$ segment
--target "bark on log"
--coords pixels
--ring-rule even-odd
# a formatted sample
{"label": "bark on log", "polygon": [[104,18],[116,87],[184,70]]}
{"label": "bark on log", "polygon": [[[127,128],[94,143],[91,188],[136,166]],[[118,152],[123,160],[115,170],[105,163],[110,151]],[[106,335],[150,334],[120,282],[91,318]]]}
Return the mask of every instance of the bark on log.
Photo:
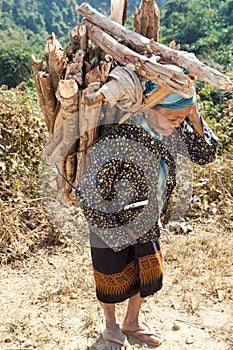
{"label": "bark on log", "polygon": [[48,125],[48,130],[52,132],[53,130],[54,125],[56,116],[56,110],[57,106],[56,104],[55,97],[53,89],[52,82],[50,74],[49,74],[43,72],[39,72],[38,75],[38,79],[41,89],[41,91],[43,95],[45,107],[45,112]]}
{"label": "bark on log", "polygon": [[48,37],[47,40],[45,48],[45,55],[47,62],[48,69],[51,76],[54,93],[56,92],[58,85],[59,80],[63,77],[64,71],[66,67],[66,53],[63,51],[61,46],[54,33]]}
{"label": "bark on log", "polygon": [[122,39],[131,47],[139,52],[145,52],[145,50],[152,53],[159,54],[165,60],[170,63],[178,65],[186,69],[193,74],[209,84],[221,89],[228,90],[232,90],[233,84],[228,77],[217,70],[209,67],[200,61],[193,55],[186,52],[175,50],[156,42],[130,30],[119,24],[112,21],[103,15],[86,3],[84,3],[76,7],[77,12],[84,16],[91,22],[100,27],[105,31],[118,38]]}
{"label": "bark on log", "polygon": [[50,122],[48,117],[46,108],[45,99],[42,91],[41,86],[38,75],[39,72],[43,72],[42,71],[43,60],[41,59],[37,60],[34,55],[31,55],[32,61],[32,65],[33,73],[35,84],[36,90],[38,97],[40,107],[44,116],[46,125],[48,129],[49,132],[50,130]]}
{"label": "bark on log", "polygon": [[168,87],[180,94],[181,96],[189,98],[189,97],[193,96],[195,90],[193,82],[188,76],[182,73],[170,69],[165,66],[158,63],[151,59],[137,53],[131,50],[127,47],[121,44],[115,39],[105,32],[88,21],[84,21],[88,29],[88,36],[104,51],[108,53],[117,61],[121,64],[127,66],[135,71],[140,75],[155,82],[156,83],[161,86]]}
{"label": "bark on log", "polygon": [[86,85],[88,85],[92,83],[99,82],[100,82],[101,74],[101,72],[99,66],[96,66],[96,67],[87,73],[85,77],[85,81]]}
{"label": "bark on log", "polygon": [[42,69],[43,61],[42,59],[38,60],[36,59],[34,55],[31,56],[32,60],[32,66],[35,83],[36,89],[38,96],[40,106],[44,115],[46,124],[49,132],[53,131],[54,119],[55,119],[56,103],[54,93],[52,88],[52,84],[50,75],[43,72]]}
{"label": "bark on log", "polygon": [[74,61],[67,64],[67,66],[65,76],[65,80],[70,79],[74,80],[81,88],[83,85],[83,68],[85,52],[82,50],[77,50],[75,54],[73,59]]}
{"label": "bark on log", "polygon": [[48,157],[49,157],[56,148],[62,142],[63,132],[63,128],[61,123],[60,127],[57,127],[53,133],[50,133],[48,140],[45,146],[45,152]]}
{"label": "bark on log", "polygon": [[160,16],[160,12],[158,7],[155,1],[153,0],[142,0],[139,9],[136,10],[134,16],[134,31],[150,39],[154,39],[155,41],[159,41]]}
{"label": "bark on log", "polygon": [[[51,163],[55,163],[60,159],[65,159],[69,154],[73,152],[73,147],[79,137],[78,118],[78,87],[74,80],[61,80],[59,83],[56,96],[61,106],[60,112],[55,124],[55,133],[56,137],[52,135],[52,140],[48,143],[49,147],[47,149],[47,154]],[[56,141],[56,147],[53,149],[51,154],[48,153],[51,149],[51,144],[55,144]],[[62,133],[62,139],[57,144],[57,141],[60,137],[60,133]],[[57,129],[62,128],[61,132]]]}
{"label": "bark on log", "polygon": [[107,54],[106,54],[102,63],[101,68],[101,74],[100,79],[101,85],[105,84],[107,80],[108,76],[110,72],[110,70],[113,64],[113,58]]}
{"label": "bark on log", "polygon": [[35,59],[37,58],[33,55],[31,55],[32,63],[33,74],[34,78],[36,77],[39,71],[42,71],[43,67],[43,59]]}
{"label": "bark on log", "polygon": [[[65,166],[66,174],[66,178],[72,185],[74,181],[75,180],[77,164],[77,158],[75,154],[71,154],[72,155],[67,156]],[[72,190],[72,186],[67,183],[66,183],[65,187],[64,192],[66,196],[69,196]],[[75,149],[74,147],[73,152],[74,153]]]}
{"label": "bark on log", "polygon": [[84,99],[87,94],[92,93],[100,88],[100,84],[90,84],[86,89],[82,91],[79,101],[80,101],[79,106],[79,129],[80,135],[79,152],[77,155],[77,168],[76,175],[74,183],[74,186],[77,186],[81,177],[88,165],[88,159],[86,156],[89,150],[87,148],[93,141],[97,135],[97,128],[101,111],[102,101],[98,104],[93,107],[89,107],[84,103]]}
{"label": "bark on log", "polygon": [[[66,168],[65,159],[59,159],[56,163],[56,165],[59,171],[64,177],[65,179],[66,177]],[[57,180],[58,191],[59,189],[62,193],[66,185],[66,181],[61,177],[63,176],[58,176],[56,180]]]}
{"label": "bark on log", "polygon": [[78,23],[72,30],[70,34],[70,40],[69,47],[67,47],[71,49],[72,54],[74,54],[79,50],[83,50],[86,54],[88,44],[87,33],[86,28],[84,24]]}

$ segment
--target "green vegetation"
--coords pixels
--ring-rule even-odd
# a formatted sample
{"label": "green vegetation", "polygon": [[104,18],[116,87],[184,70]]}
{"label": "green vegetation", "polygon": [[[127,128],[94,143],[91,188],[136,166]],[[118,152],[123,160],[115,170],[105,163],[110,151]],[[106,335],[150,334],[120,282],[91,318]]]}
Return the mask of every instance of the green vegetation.
{"label": "green vegetation", "polygon": [[[13,88],[23,80],[30,84],[31,73],[30,64],[30,54],[34,53],[43,58],[44,45],[48,34],[54,32],[64,47],[68,43],[70,31],[80,19],[75,10],[76,0],[54,0],[50,1],[44,0],[2,0],[2,4],[0,16],[0,85],[5,84]],[[233,0],[226,0],[222,1],[216,0],[158,0],[157,3],[161,10],[161,21],[160,42],[167,44],[176,37],[183,49],[194,53],[209,65],[223,71],[232,71],[233,39],[233,20],[232,16],[233,6]],[[103,13],[109,14],[110,6],[110,1],[103,2],[90,0],[90,4]],[[129,2],[128,11],[128,16],[132,16],[141,1]],[[127,25],[132,24],[132,18],[128,19]]]}
{"label": "green vegetation", "polygon": [[162,37],[161,40],[168,43],[175,38],[182,45],[182,49],[193,52],[209,65],[214,66],[222,70],[233,69],[232,63],[233,53],[233,20],[232,16],[233,6],[233,0],[220,1],[212,0],[170,0],[161,12],[161,16],[162,28],[161,33]]}

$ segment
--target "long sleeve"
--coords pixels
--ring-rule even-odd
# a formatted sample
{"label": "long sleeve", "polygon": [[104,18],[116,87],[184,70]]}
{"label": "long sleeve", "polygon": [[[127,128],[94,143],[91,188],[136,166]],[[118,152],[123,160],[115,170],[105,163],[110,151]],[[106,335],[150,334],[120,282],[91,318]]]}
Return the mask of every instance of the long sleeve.
{"label": "long sleeve", "polygon": [[[217,148],[219,142],[217,137],[209,127],[207,123],[202,119],[201,119],[203,126],[204,136],[199,135],[189,122],[185,121],[178,131],[182,140],[186,146],[190,157],[192,161],[198,164],[203,165],[214,161],[215,159]],[[180,148],[182,154],[182,145]]]}

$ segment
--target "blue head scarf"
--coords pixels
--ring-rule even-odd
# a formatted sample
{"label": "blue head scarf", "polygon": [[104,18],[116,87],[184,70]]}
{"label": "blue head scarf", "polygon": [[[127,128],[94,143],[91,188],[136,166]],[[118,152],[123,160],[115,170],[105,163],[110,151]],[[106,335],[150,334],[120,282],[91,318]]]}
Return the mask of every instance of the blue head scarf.
{"label": "blue head scarf", "polygon": [[[187,107],[196,102],[196,93],[190,98],[185,98],[175,93],[172,93],[167,97],[156,105],[156,107],[161,107],[176,110],[182,109]],[[151,94],[151,93],[159,88],[159,86],[154,83],[150,80],[147,80],[145,84],[144,96],[147,96]],[[175,70],[178,70],[186,74],[190,73],[186,70],[177,66],[169,65],[166,66],[170,66],[175,67]]]}

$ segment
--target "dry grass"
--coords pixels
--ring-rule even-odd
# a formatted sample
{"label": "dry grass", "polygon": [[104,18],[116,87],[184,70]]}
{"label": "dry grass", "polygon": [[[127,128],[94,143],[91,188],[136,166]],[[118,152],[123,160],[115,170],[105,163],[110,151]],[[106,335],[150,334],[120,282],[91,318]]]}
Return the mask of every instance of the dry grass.
{"label": "dry grass", "polygon": [[0,189],[1,193],[0,206],[1,215],[0,218],[0,262],[3,263],[22,259],[28,257],[34,252],[36,247],[44,246],[42,244],[61,244],[62,240],[61,233],[57,232],[47,216],[41,199],[39,181],[39,169],[44,146],[47,136],[45,123],[43,121],[37,105],[33,97],[19,88],[8,90],[0,86],[0,153],[1,157],[0,166]]}
{"label": "dry grass", "polygon": [[0,248],[1,256],[0,261],[2,264],[27,258],[37,249],[44,246],[60,244],[60,245],[65,243],[63,235],[54,228],[53,224],[49,221],[40,198],[32,199],[25,197],[18,202],[11,204],[0,200],[0,209],[1,213],[0,224]]}
{"label": "dry grass", "polygon": [[[195,199],[195,205],[191,204],[190,213],[195,219],[195,216],[200,216],[205,217],[211,214],[217,214],[221,223],[225,226],[226,230],[233,230],[233,215],[232,211],[233,197],[233,175],[232,171],[233,167],[233,158],[232,151],[228,153],[223,153],[219,154],[215,162],[202,167],[194,166],[194,174],[193,195],[192,204]],[[210,208],[213,203],[214,207]]]}
{"label": "dry grass", "polygon": [[213,234],[213,228],[208,234],[208,225],[202,224],[204,232],[191,233],[187,236],[174,235],[170,236],[169,234],[163,238],[165,250],[165,260],[169,266],[169,271],[172,275],[172,284],[175,285],[177,284],[182,285],[182,291],[184,303],[188,308],[190,312],[197,311],[200,300],[192,304],[192,296],[198,295],[203,297],[202,304],[208,304],[209,301],[216,302],[224,300],[232,300],[232,280],[231,282],[232,273],[233,259],[231,251],[233,243],[233,239],[228,232],[224,233],[222,229],[217,227],[216,221],[212,220],[212,225],[216,225],[217,232]]}

